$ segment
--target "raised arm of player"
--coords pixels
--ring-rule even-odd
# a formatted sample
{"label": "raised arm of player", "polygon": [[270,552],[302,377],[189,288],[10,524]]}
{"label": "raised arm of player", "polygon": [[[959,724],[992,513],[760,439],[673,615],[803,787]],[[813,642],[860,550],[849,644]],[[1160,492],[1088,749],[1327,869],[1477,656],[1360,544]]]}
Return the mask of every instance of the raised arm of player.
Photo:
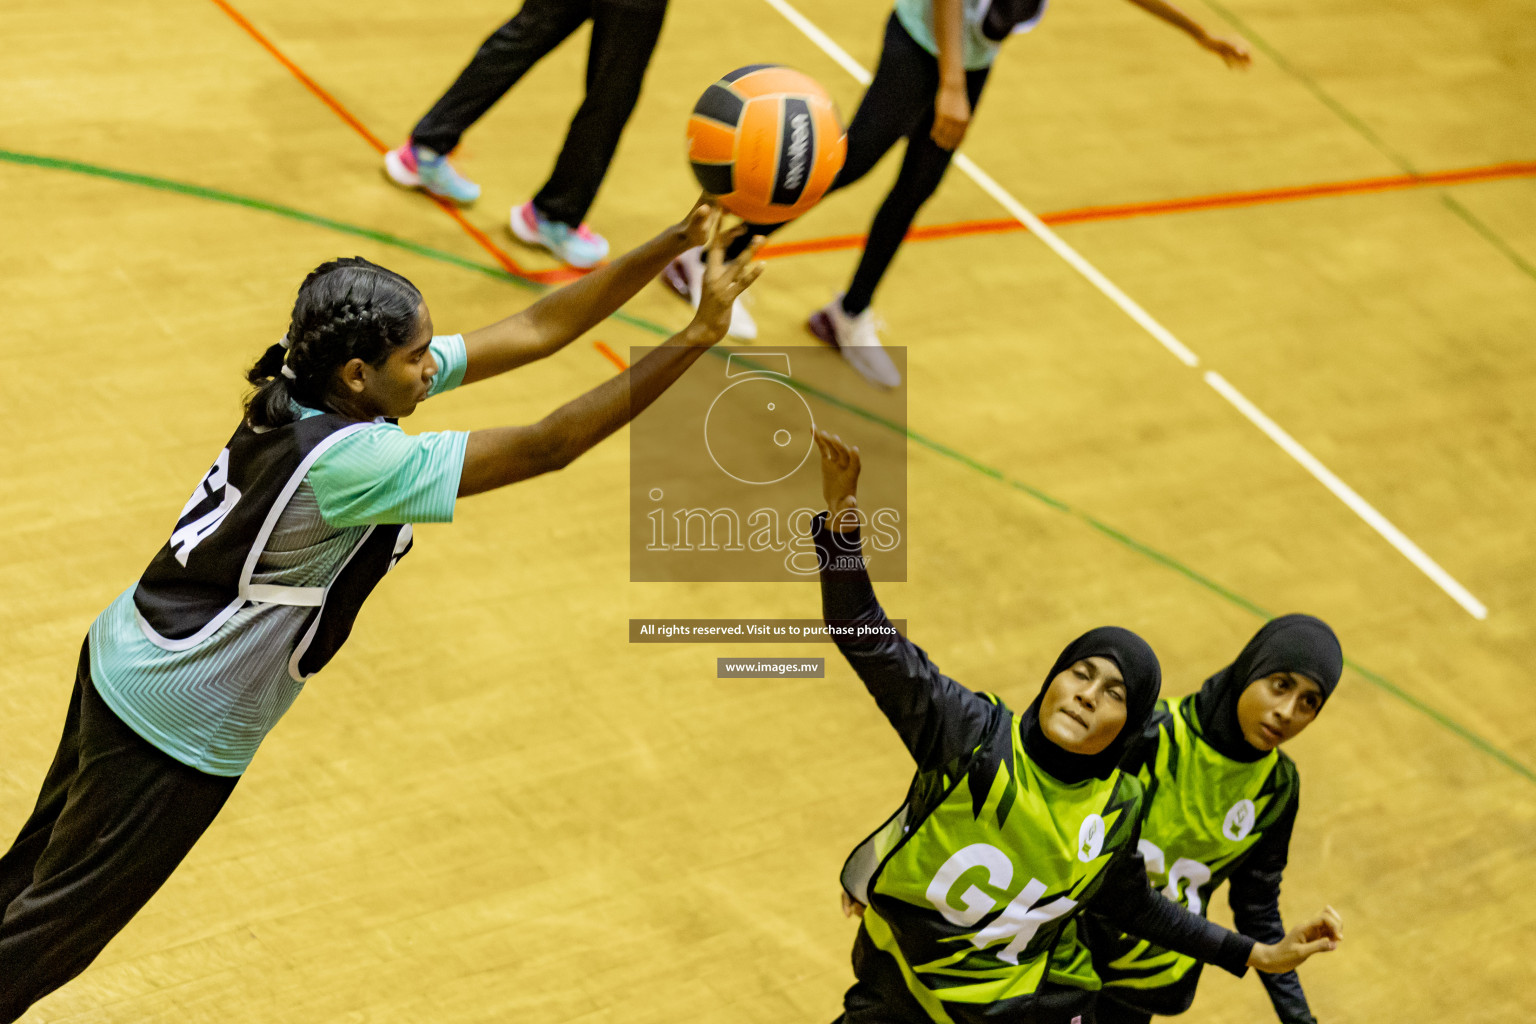
{"label": "raised arm of player", "polygon": [[712,206],[701,199],[683,220],[610,263],[545,296],[527,308],[500,321],[464,335],[467,361],[464,383],[478,381],[552,355],[612,314],[649,282],[678,254],[706,240],[708,219]]}
{"label": "raised arm of player", "polygon": [[1229,67],[1246,68],[1251,62],[1251,54],[1242,41],[1212,35],[1194,19],[1166,0],[1130,0],[1130,2],[1183,31],[1196,41],[1203,48],[1221,57]]}
{"label": "raised arm of player", "polygon": [[829,626],[851,627],[864,633],[834,635],[833,640],[906,745],[920,771],[940,767],[979,745],[1005,710],[942,673],[925,652],[895,630],[878,601],[862,557],[856,494],[860,465],[858,450],[827,431],[816,429],[815,439],[821,453],[823,492],[829,511],[812,525],[820,564],[823,616]]}
{"label": "raised arm of player", "polygon": [[[700,305],[691,323],[625,371],[555,410],[535,424],[473,431],[468,438],[458,494],[464,497],[562,468],[638,415],[707,350],[724,337],[730,319],[732,302],[759,276],[763,265],[753,260],[759,244],[757,240],[732,262],[723,260],[724,237],[719,234],[720,211],[712,205],[695,209],[682,236],[695,232],[694,217],[707,240],[707,261]],[[623,270],[626,281],[631,274],[644,281],[654,276],[670,257],[659,254],[670,245],[685,245],[682,240],[662,244],[658,238],[650,255]],[[593,302],[618,306],[622,286],[597,284]],[[570,314],[572,324],[587,319],[587,314]],[[633,253],[616,262],[611,270],[628,262]]]}

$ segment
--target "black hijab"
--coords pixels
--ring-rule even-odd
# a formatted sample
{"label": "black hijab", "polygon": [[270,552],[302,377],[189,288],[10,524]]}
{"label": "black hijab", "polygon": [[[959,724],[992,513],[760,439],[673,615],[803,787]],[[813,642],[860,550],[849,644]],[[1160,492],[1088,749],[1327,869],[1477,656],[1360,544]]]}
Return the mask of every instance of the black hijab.
{"label": "black hijab", "polygon": [[1320,619],[1295,613],[1271,620],[1254,635],[1233,662],[1206,680],[1194,701],[1202,736],[1216,751],[1233,760],[1247,762],[1257,761],[1268,753],[1251,746],[1243,736],[1237,717],[1237,700],[1251,683],[1277,672],[1294,672],[1307,676],[1321,687],[1324,702],[1336,688],[1343,668],[1342,648],[1332,629]]}
{"label": "black hijab", "polygon": [[[1072,784],[1094,777],[1106,780],[1116,768],[1130,739],[1141,733],[1154,708],[1160,691],[1160,665],[1150,646],[1136,634],[1120,627],[1099,627],[1080,636],[1063,650],[1048,673],[1038,695],[1023,715],[1022,729],[1025,751],[1033,762],[1059,781]],[[1038,720],[1040,706],[1052,679],[1077,662],[1095,656],[1109,658],[1120,670],[1126,687],[1126,720],[1118,735],[1102,752],[1092,755],[1073,754],[1061,748],[1041,731]]]}

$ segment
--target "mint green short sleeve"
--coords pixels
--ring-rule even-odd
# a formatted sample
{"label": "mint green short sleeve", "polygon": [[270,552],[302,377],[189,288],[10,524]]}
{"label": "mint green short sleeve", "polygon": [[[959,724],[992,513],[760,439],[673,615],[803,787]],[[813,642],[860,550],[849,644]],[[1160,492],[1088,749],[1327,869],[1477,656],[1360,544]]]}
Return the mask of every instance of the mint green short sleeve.
{"label": "mint green short sleeve", "polygon": [[462,335],[449,335],[447,336],[434,336],[429,345],[429,350],[437,362],[439,370],[428,393],[429,397],[454,389],[462,383],[467,369],[467,349]]}
{"label": "mint green short sleeve", "polygon": [[326,450],[309,469],[307,478],[317,498],[322,519],[332,527],[343,528],[361,525],[448,522],[452,520],[469,432],[453,431],[407,435],[396,424],[378,423],[345,437]]}
{"label": "mint green short sleeve", "polygon": [[[998,55],[1000,44],[984,37],[981,30],[981,22],[990,4],[987,0],[962,0],[962,65],[966,72],[990,67]],[[901,25],[919,46],[937,58],[939,51],[935,36],[933,12],[933,0],[895,0],[895,13]]]}

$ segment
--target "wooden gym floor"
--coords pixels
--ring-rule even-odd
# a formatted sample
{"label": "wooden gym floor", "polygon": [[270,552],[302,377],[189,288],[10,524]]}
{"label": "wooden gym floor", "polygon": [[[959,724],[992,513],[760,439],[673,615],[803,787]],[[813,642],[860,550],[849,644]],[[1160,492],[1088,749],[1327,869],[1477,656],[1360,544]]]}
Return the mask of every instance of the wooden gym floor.
{"label": "wooden gym floor", "polygon": [[[919,220],[937,236],[907,245],[876,302],[890,344],[908,346],[908,422],[935,445],[909,445],[910,583],[882,586],[884,603],[952,676],[1024,705],[1063,641],[1102,621],[1140,629],[1161,653],[1169,695],[1187,692],[1232,657],[1268,611],[1308,610],[1335,624],[1353,666],[1320,722],[1290,746],[1306,784],[1282,906],[1293,920],[1330,901],[1347,917],[1347,945],[1303,968],[1314,1011],[1328,1022],[1527,1022],[1536,945],[1536,628],[1536,347],[1536,43],[1533,0],[1343,0],[1312,4],[1187,0],[1200,21],[1251,40],[1254,67],[1239,74],[1124,2],[1056,3],[1036,33],[1007,44],[963,152],[1199,360],[1189,367],[956,167]],[[841,857],[901,799],[910,767],[894,735],[832,649],[785,647],[765,653],[830,655],[825,681],[717,681],[713,659],[764,648],[626,644],[629,617],[817,615],[813,586],[628,583],[626,445],[621,436],[558,475],[464,502],[455,525],[421,528],[417,551],[371,601],[347,650],[294,707],[185,866],[89,970],[23,1019],[80,1022],[822,1022],[837,1014],[854,927],[836,909]],[[502,218],[542,182],[581,90],[584,32],[545,61],[466,138],[461,165],[486,191],[462,224],[383,181],[368,133],[393,146],[512,5],[191,0],[133,5],[60,0],[0,10],[0,281],[13,377],[3,409],[0,583],[10,651],[0,666],[0,830],[20,827],[56,743],[80,640],[95,614],[136,577],[237,416],[243,370],[282,330],[297,282],[318,261],[357,252],[403,271],[423,288],[442,332],[470,329],[523,306],[536,293],[498,268],[547,279],[553,263],[510,242]],[[768,2],[676,0],[638,109],[590,221],[624,249],[684,212],[696,190],[681,155],[685,114],[707,81],[746,62],[784,61],[821,78],[849,115],[861,92],[853,76]],[[789,229],[754,298],[765,342],[804,343],[803,318],[843,287],[856,255],[837,238],[861,233],[895,169],[893,160]],[[586,339],[541,366],[434,401],[408,424],[413,431],[530,421],[614,371]],[[873,65],[888,4],[880,0],[795,0],[797,9],[864,68]],[[1232,388],[1444,571],[1438,584],[1226,397]],[[685,323],[687,309],[656,286],[591,335],[621,354]],[[1259,983],[1209,976],[1190,1022],[1268,1020]],[[849,371],[842,398],[870,394]]]}

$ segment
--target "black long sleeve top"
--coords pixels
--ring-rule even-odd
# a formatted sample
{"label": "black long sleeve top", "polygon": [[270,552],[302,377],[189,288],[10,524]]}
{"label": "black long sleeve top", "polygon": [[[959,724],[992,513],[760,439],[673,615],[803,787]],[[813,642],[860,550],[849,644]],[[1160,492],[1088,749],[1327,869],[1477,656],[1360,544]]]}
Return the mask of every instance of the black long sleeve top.
{"label": "black long sleeve top", "polygon": [[[1286,935],[1279,908],[1281,880],[1288,858],[1288,848],[1299,803],[1294,799],[1282,816],[1259,840],[1229,880],[1228,897],[1237,931],[1259,941],[1271,944],[1277,943]],[[1279,974],[1260,973],[1260,978],[1281,1024],[1316,1024],[1296,971]]]}

